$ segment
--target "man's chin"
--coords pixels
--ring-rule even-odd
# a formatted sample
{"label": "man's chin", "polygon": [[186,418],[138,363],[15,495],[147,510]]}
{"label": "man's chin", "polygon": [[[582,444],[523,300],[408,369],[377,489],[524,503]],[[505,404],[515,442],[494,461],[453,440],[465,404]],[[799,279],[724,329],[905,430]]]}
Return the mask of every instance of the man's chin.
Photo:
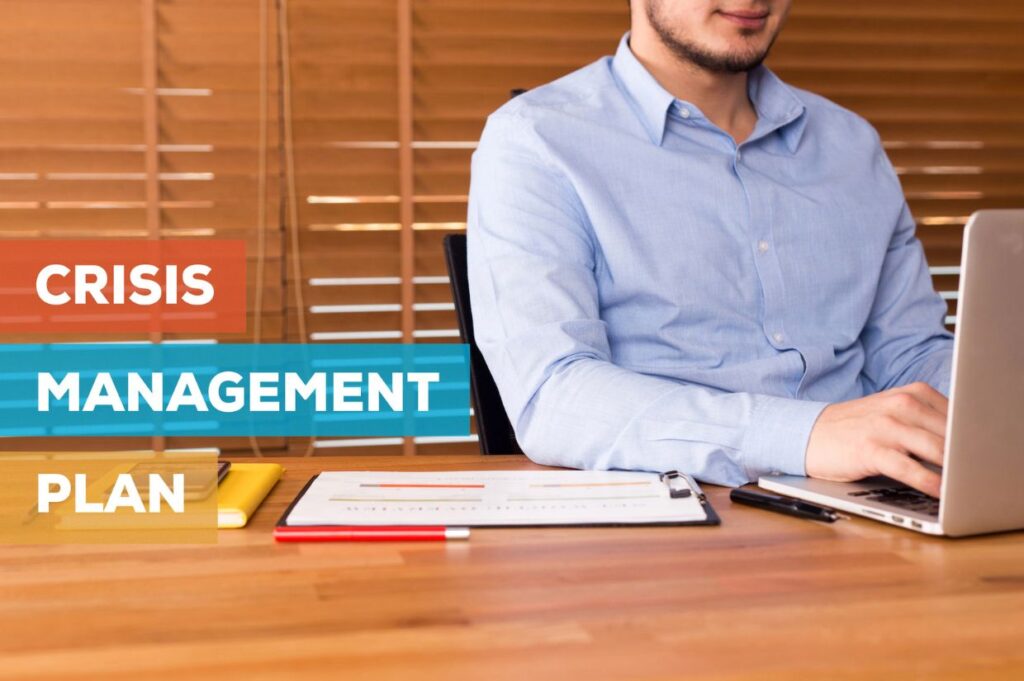
{"label": "man's chin", "polygon": [[762,64],[766,57],[766,53],[735,52],[737,53],[706,54],[700,65],[709,70],[724,73],[740,73],[750,71]]}
{"label": "man's chin", "polygon": [[724,64],[735,64],[740,65],[749,64],[751,69],[765,60],[771,45],[763,45],[761,39],[750,41],[738,40],[734,39],[729,41],[722,41],[715,50],[708,46],[698,50],[714,61]]}

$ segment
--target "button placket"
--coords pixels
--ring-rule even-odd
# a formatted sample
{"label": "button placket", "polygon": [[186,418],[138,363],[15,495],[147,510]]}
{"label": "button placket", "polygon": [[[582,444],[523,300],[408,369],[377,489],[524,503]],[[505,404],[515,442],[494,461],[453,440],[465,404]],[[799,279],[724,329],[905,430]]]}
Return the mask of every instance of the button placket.
{"label": "button placket", "polygon": [[762,193],[762,188],[757,185],[757,176],[740,171],[737,173],[747,194],[750,214],[750,229],[757,240],[752,243],[755,257],[754,262],[762,288],[763,302],[763,315],[761,322],[766,341],[780,350],[791,341],[784,327],[784,317],[781,306],[783,295],[782,280],[777,250],[773,247],[771,202]]}

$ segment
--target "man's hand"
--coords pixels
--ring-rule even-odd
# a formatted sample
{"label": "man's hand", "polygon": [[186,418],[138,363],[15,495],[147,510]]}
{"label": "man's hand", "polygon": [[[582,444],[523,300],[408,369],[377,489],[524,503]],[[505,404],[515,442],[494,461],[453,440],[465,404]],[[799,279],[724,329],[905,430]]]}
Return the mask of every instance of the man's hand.
{"label": "man's hand", "polygon": [[852,481],[875,475],[884,475],[902,482],[935,497],[940,493],[940,476],[913,459],[910,455],[941,466],[943,462],[945,429],[948,409],[948,399],[925,383],[919,382],[850,401],[830,405],[822,411],[811,433],[806,453],[805,464],[807,476],[836,481]]}

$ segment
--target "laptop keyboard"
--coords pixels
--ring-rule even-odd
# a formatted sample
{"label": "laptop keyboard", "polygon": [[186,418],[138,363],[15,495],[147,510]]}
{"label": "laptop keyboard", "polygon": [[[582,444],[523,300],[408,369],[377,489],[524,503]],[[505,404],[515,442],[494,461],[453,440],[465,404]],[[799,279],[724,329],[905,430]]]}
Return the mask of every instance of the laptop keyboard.
{"label": "laptop keyboard", "polygon": [[852,496],[883,503],[903,509],[937,517],[939,512],[939,500],[924,493],[905,486],[898,486],[859,491],[848,493]]}

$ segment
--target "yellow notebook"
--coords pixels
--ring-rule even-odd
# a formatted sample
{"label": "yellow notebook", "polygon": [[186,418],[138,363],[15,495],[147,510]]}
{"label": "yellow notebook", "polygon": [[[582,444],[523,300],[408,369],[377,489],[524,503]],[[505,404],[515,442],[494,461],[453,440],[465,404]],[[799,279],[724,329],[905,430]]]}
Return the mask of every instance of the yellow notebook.
{"label": "yellow notebook", "polygon": [[278,463],[240,463],[232,462],[231,468],[218,487],[218,528],[240,528],[245,526],[250,518],[282,475],[284,468]]}

